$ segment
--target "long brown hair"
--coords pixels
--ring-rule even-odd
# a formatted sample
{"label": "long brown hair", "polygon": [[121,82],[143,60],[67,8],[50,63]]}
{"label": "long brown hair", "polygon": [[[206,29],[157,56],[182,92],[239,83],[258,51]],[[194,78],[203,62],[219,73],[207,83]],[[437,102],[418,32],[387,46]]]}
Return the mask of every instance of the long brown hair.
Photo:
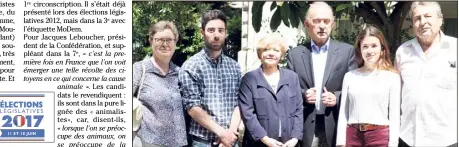
{"label": "long brown hair", "polygon": [[382,32],[377,28],[373,26],[369,25],[367,25],[358,35],[355,42],[354,46],[355,50],[355,60],[359,68],[363,66],[364,65],[364,61],[362,55],[360,46],[363,39],[368,36],[372,36],[378,38],[380,42],[382,51],[380,55],[381,55],[377,66],[378,70],[384,70],[388,71],[397,72],[394,68],[390,59],[390,50]]}

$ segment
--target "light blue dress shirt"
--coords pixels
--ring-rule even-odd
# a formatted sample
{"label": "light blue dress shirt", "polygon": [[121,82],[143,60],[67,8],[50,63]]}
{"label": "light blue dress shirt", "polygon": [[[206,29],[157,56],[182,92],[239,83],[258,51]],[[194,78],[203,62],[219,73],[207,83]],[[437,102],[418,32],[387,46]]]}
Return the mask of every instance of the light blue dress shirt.
{"label": "light blue dress shirt", "polygon": [[319,47],[315,44],[313,40],[311,40],[312,56],[312,62],[313,68],[314,80],[316,91],[316,103],[315,101],[316,109],[316,114],[324,114],[325,112],[325,107],[321,100],[323,88],[323,81],[324,71],[326,66],[327,56],[330,39],[330,37],[325,44],[319,49]]}

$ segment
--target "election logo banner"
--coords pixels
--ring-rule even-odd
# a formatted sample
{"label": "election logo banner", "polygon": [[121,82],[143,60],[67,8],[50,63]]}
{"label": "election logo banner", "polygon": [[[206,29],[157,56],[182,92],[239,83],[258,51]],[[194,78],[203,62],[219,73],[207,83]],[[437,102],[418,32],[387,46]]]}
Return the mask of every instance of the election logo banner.
{"label": "election logo banner", "polygon": [[0,143],[5,142],[54,142],[54,94],[53,92],[19,93],[6,93],[0,92]]}

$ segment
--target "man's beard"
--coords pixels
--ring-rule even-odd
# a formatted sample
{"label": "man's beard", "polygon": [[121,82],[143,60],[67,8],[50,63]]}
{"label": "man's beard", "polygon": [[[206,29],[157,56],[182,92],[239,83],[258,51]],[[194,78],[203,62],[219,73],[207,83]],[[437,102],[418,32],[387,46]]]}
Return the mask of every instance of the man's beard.
{"label": "man's beard", "polygon": [[420,44],[424,46],[428,46],[432,45],[433,42],[439,33],[437,32],[438,33],[433,33],[433,34],[429,36],[417,37],[418,40]]}
{"label": "man's beard", "polygon": [[420,44],[424,46],[428,46],[432,45],[433,41],[434,43],[435,38],[437,38],[437,35],[441,33],[439,32],[435,32],[437,33],[433,33],[429,36],[424,36],[420,37],[416,36]]}
{"label": "man's beard", "polygon": [[224,42],[220,43],[217,45],[210,43],[212,42],[206,41],[205,42],[205,47],[211,50],[217,51],[221,49],[222,49]]}

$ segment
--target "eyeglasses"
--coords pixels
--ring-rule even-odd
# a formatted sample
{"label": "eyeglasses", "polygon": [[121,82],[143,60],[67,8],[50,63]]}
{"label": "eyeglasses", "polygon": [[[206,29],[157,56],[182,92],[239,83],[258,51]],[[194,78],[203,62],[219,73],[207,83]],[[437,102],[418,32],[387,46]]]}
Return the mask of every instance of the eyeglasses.
{"label": "eyeglasses", "polygon": [[176,39],[164,38],[154,38],[155,43],[162,44],[165,42],[168,44],[172,44],[175,40]]}

